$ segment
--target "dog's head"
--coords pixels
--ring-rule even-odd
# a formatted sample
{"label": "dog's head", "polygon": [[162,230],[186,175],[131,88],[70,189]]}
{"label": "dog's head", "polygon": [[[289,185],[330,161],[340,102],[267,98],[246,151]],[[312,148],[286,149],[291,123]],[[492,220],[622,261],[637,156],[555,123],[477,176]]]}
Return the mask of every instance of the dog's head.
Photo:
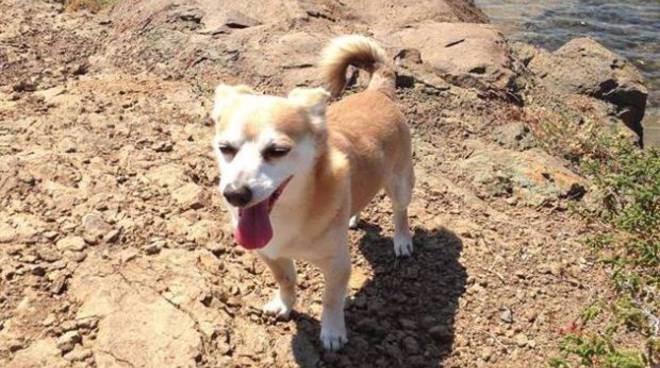
{"label": "dog's head", "polygon": [[323,89],[294,89],[287,98],[256,94],[249,87],[221,85],[216,88],[214,106],[210,117],[215,121],[216,132],[213,144],[217,155],[221,173],[220,190],[229,205],[237,209],[238,215],[236,239],[247,248],[259,248],[265,246],[272,236],[268,215],[287,184],[294,176],[309,174],[321,145],[325,143],[326,130],[325,123],[325,108],[330,95]]}

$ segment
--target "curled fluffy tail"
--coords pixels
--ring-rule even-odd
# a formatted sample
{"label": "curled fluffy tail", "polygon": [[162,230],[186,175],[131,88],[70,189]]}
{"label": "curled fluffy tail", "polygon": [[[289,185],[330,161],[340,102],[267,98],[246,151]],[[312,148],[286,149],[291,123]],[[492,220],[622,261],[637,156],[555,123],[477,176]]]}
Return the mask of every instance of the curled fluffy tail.
{"label": "curled fluffy tail", "polygon": [[395,81],[394,69],[381,46],[375,40],[359,35],[348,35],[333,39],[323,50],[320,65],[323,80],[326,86],[333,96],[339,96],[345,88],[346,82],[346,71],[349,65],[365,70],[371,75],[368,89],[376,89],[391,97],[394,97]]}

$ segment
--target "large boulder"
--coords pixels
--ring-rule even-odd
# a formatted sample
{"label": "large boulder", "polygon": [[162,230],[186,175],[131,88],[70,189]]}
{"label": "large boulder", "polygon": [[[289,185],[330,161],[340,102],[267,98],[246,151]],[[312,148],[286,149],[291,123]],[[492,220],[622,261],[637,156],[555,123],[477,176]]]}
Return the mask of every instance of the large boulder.
{"label": "large boulder", "polygon": [[510,68],[510,60],[505,41],[501,33],[490,25],[467,23],[450,23],[424,22],[386,34],[378,35],[392,45],[408,49],[418,49],[422,63],[429,65],[435,74],[452,83],[464,87],[475,87],[483,89],[506,90],[512,82],[513,73]]}
{"label": "large boulder", "polygon": [[484,23],[488,20],[483,13],[474,6],[468,6],[463,2],[440,0],[426,0],[416,1],[413,6],[408,0],[367,1],[361,0],[344,1],[349,10],[349,14],[361,23],[368,24],[372,31],[379,33],[406,28],[412,25],[429,21],[434,22],[471,22]]}
{"label": "large boulder", "polygon": [[485,145],[479,141],[469,140],[465,144],[474,150],[469,158],[459,161],[459,165],[470,179],[481,197],[508,197],[512,200],[535,206],[560,199],[580,199],[585,192],[586,180],[570,170],[568,163],[563,160],[550,155],[538,148],[534,148],[521,152],[513,151],[489,145]]}
{"label": "large boulder", "polygon": [[[96,57],[96,65],[107,65],[107,61],[133,73],[148,71],[174,79],[194,79],[210,90],[220,80],[229,83],[242,83],[258,86],[262,89],[285,90],[301,85],[318,84],[318,71],[314,68],[323,46],[334,36],[351,33],[374,34],[382,41],[387,41],[377,36],[426,22],[483,22],[487,19],[476,7],[463,1],[447,0],[421,0],[412,5],[405,0],[389,0],[382,2],[355,0],[339,2],[328,0],[308,1],[304,0],[263,2],[254,0],[237,2],[198,0],[184,4],[171,0],[142,0],[127,2],[119,2],[99,16],[112,20],[110,25],[116,32],[112,32],[102,56]],[[443,32],[442,26],[432,31]],[[464,30],[473,26],[463,25]]]}
{"label": "large boulder", "polygon": [[608,50],[597,42],[589,38],[578,38],[570,41],[553,53],[540,51],[532,57],[528,65],[532,72],[539,76],[543,82],[550,86],[567,92],[591,96],[606,101],[615,105],[617,109],[617,116],[623,120],[627,125],[641,137],[642,133],[641,121],[644,115],[648,91],[644,84],[643,78],[637,69],[626,59]]}

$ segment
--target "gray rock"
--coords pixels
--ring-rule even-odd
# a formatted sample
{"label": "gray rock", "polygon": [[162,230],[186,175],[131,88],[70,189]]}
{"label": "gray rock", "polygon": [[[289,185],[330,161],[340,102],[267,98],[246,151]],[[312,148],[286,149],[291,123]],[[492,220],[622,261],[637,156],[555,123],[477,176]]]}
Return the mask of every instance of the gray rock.
{"label": "gray rock", "polygon": [[56,295],[61,293],[65,290],[67,277],[64,275],[58,275],[53,281],[49,289],[51,293]]}
{"label": "gray rock", "polygon": [[529,63],[529,68],[547,84],[568,92],[591,96],[614,104],[617,108],[617,114],[626,124],[630,128],[641,137],[642,133],[641,121],[645,110],[648,93],[643,78],[637,69],[626,59],[608,50],[597,42],[589,38],[577,38],[570,41],[553,53],[541,51],[534,55]]}
{"label": "gray rock", "polygon": [[89,244],[94,244],[106,234],[113,230],[111,226],[105,221],[100,213],[94,212],[83,216],[82,222],[84,231],[83,237]]}
{"label": "gray rock", "polygon": [[[429,68],[435,75],[453,84],[464,87],[476,87],[480,89],[492,89],[501,91],[509,89],[514,75],[510,68],[510,57],[503,37],[496,29],[488,25],[453,23],[426,22],[409,26],[392,33],[379,35],[389,43],[409,49],[417,49],[420,55],[416,58]],[[404,64],[409,69],[412,63]],[[438,83],[430,81],[431,85]]]}
{"label": "gray rock", "polygon": [[40,265],[36,265],[31,269],[31,273],[36,276],[43,277],[46,273],[46,271],[44,267]]}
{"label": "gray rock", "polygon": [[508,323],[513,323],[514,319],[513,320],[513,315],[512,311],[508,308],[504,308],[501,312],[500,314],[500,318],[503,322]]}
{"label": "gray rock", "polygon": [[522,151],[533,147],[533,137],[528,127],[524,124],[520,122],[516,122],[501,126],[496,128],[494,133],[496,142],[506,148]]}
{"label": "gray rock", "polygon": [[470,157],[458,164],[464,169],[467,176],[471,178],[474,185],[482,191],[484,196],[507,196],[512,194],[529,205],[538,205],[546,201],[565,198],[580,186],[585,187],[586,180],[570,170],[568,162],[550,155],[538,148],[534,148],[521,152],[512,151],[498,147],[485,146],[476,141],[466,141],[467,146],[475,148]]}

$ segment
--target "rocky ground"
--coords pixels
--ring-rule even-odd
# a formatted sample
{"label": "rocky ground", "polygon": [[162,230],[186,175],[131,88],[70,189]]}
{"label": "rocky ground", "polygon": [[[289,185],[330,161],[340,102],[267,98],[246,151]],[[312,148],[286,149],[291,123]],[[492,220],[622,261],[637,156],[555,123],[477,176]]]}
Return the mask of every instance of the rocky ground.
{"label": "rocky ground", "polygon": [[[270,367],[274,366],[407,367],[542,367],[557,351],[557,341],[586,305],[608,294],[605,275],[580,240],[595,227],[570,208],[597,205],[591,184],[576,171],[570,157],[556,157],[547,148],[555,130],[587,126],[607,131],[622,128],[635,140],[647,93],[632,65],[588,39],[575,40],[553,53],[507,41],[468,0],[426,0],[409,7],[406,1],[298,0],[228,2],[156,0],[118,1],[94,14],[59,2],[2,0],[0,8],[0,367]],[[234,245],[216,189],[218,174],[210,146],[212,128],[206,119],[212,89],[217,82],[246,83],[266,93],[283,93],[296,85],[317,85],[315,62],[324,43],[335,35],[352,32],[368,33],[386,45],[398,64],[398,96],[414,132],[417,184],[411,209],[416,251],[412,258],[398,261],[393,256],[389,202],[376,199],[366,212],[358,229],[350,232],[354,263],[347,313],[350,344],[338,354],[322,353],[318,342],[321,284],[317,270],[300,263],[300,300],[290,321],[276,321],[259,313],[275,283],[256,257]],[[618,343],[634,346],[638,342],[623,333]],[[356,78],[356,91],[364,78]]]}

